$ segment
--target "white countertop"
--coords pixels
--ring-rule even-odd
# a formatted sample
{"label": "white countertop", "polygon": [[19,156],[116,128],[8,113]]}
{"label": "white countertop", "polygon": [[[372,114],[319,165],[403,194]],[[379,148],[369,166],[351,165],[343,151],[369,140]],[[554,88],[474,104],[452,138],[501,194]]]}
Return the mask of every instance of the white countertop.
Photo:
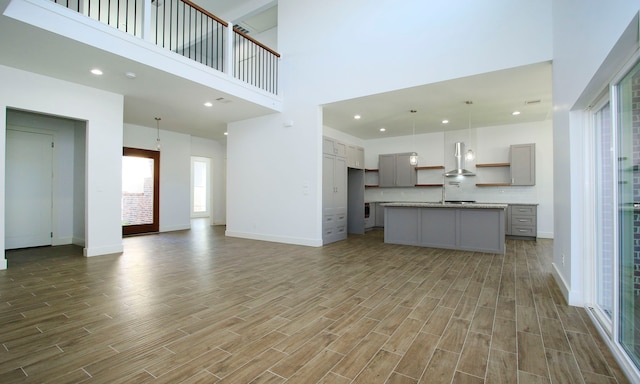
{"label": "white countertop", "polygon": [[485,209],[507,209],[509,204],[495,203],[452,203],[430,202],[394,202],[392,203],[382,203],[381,205],[385,207],[405,207],[428,208],[472,208],[476,209],[480,208]]}

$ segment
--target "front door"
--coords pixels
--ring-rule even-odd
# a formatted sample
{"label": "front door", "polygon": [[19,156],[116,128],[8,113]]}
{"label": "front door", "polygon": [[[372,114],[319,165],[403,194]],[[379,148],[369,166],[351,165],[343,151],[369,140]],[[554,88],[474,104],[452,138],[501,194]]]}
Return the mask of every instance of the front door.
{"label": "front door", "polygon": [[5,224],[5,249],[10,249],[50,245],[52,244],[52,203],[53,135],[8,129],[6,135]]}
{"label": "front door", "polygon": [[159,232],[159,152],[132,148],[124,148],[123,152],[122,173],[122,219],[123,235]]}

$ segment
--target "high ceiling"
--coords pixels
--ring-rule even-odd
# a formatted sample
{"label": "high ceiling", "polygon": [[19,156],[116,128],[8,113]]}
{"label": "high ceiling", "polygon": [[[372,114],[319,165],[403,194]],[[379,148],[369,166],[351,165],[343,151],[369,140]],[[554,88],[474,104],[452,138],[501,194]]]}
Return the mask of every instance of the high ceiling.
{"label": "high ceiling", "polygon": [[[12,37],[0,40],[0,64],[14,67],[56,78],[125,95],[124,123],[155,127],[155,116],[161,117],[161,128],[223,141],[227,123],[273,113],[267,109],[208,87],[144,65],[130,59],[91,47],[0,15],[0,35]],[[331,103],[324,106],[324,124],[362,139],[410,135],[414,125],[417,133],[526,122],[541,121],[551,117],[551,63],[541,63],[506,70]],[[277,0],[196,0],[198,4],[224,19],[241,26],[254,35],[277,26]],[[97,65],[105,69],[105,76],[99,78],[89,75],[88,70]],[[204,108],[202,103],[222,98],[228,103],[216,103],[210,108]],[[126,71],[138,74],[134,81],[123,76]],[[7,0],[0,0],[0,10],[4,10]],[[518,116],[511,116],[514,109],[522,113]],[[444,119],[451,121],[446,126],[440,122]],[[359,121],[352,117],[357,114],[362,115]],[[470,105],[465,104],[469,100],[474,102]],[[409,110],[418,110],[413,115]],[[387,129],[383,134],[379,128]]]}
{"label": "high ceiling", "polygon": [[[370,139],[413,134],[413,124],[415,119],[415,133],[437,132],[489,126],[542,121],[550,118],[552,105],[551,80],[551,63],[547,62],[431,84],[327,104],[323,110],[323,124],[362,139]],[[515,111],[521,112],[516,117],[511,113]],[[361,119],[354,119],[354,115],[360,115]],[[441,123],[446,119],[448,124]],[[385,128],[384,133],[379,130]]]}

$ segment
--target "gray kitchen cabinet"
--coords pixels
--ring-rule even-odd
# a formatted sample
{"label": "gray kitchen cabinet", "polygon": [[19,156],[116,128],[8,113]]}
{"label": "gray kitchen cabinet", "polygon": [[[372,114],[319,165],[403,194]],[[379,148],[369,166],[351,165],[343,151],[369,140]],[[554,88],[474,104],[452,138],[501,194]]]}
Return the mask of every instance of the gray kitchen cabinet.
{"label": "gray kitchen cabinet", "polygon": [[535,143],[530,144],[525,144],[511,145],[510,150],[510,163],[511,185],[516,186],[531,186],[535,185]]}
{"label": "gray kitchen cabinet", "polygon": [[347,157],[347,146],[343,143],[336,140],[332,138],[327,137],[323,137],[323,154],[329,154],[341,157]]}
{"label": "gray kitchen cabinet", "polygon": [[374,205],[376,205],[375,212],[375,227],[382,228],[384,227],[384,217],[385,211],[383,206],[379,202]]}
{"label": "gray kitchen cabinet", "polygon": [[419,202],[414,206],[408,205],[399,205],[389,204],[385,205],[385,221],[384,242],[388,243],[419,246],[435,248],[455,249],[484,252],[505,253],[505,206],[478,208],[460,208],[441,206],[434,203],[432,207],[422,206]]}
{"label": "gray kitchen cabinet", "polygon": [[322,232],[323,244],[329,243],[341,240],[346,239],[347,235],[347,219],[348,215],[347,208],[347,175],[346,158],[330,154],[323,154],[323,193],[322,197],[323,205]]}
{"label": "gray kitchen cabinet", "polygon": [[346,149],[347,159],[347,167],[351,168],[360,169],[364,169],[364,148],[358,146],[352,145],[347,145]]}
{"label": "gray kitchen cabinet", "polygon": [[506,235],[508,235],[520,237],[535,238],[537,237],[537,206],[528,204],[524,205],[516,204],[510,204],[507,211],[508,215]]}
{"label": "gray kitchen cabinet", "polygon": [[416,167],[409,163],[409,158],[412,153],[400,153],[396,154],[385,154],[379,155],[379,163],[378,167],[379,181],[379,187],[413,187],[416,185],[417,179]]}

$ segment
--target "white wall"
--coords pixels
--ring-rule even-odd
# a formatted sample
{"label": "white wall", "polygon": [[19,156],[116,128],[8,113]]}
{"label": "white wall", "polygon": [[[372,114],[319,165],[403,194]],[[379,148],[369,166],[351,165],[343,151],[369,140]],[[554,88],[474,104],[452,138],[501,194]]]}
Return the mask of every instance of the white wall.
{"label": "white wall", "polygon": [[[308,2],[293,0],[279,0],[278,5],[278,50],[282,55],[280,66],[280,82],[284,101],[282,114],[230,124],[228,142],[227,233],[231,235],[313,245],[321,245],[321,139],[323,130],[319,106],[330,102],[508,68],[551,60],[551,0],[533,1],[494,0],[481,2],[466,0],[457,3],[455,7],[446,1],[409,0],[401,2],[386,0],[371,2],[365,0]],[[284,128],[283,122],[294,121],[294,127]],[[260,188],[261,194],[248,193],[255,188]]]}
{"label": "white wall", "polygon": [[[598,92],[606,88],[607,73],[601,76],[604,80],[592,88],[590,84],[612,49],[639,9],[637,0],[618,0],[603,2],[571,1],[553,1],[553,47],[554,157],[554,202],[555,220],[554,263],[557,280],[570,305],[584,305],[585,244],[586,240],[584,213],[586,197],[584,191],[586,186],[583,167],[586,142],[584,136],[588,122],[584,118],[586,105],[576,103],[581,99],[594,102]],[[612,76],[625,58],[624,54],[610,63],[608,76]]]}
{"label": "white wall", "polygon": [[[122,137],[123,96],[2,66],[0,66],[0,81],[3,85],[0,90],[0,211],[4,211],[5,197],[4,193],[6,108],[19,109],[86,121],[86,203],[85,208],[86,222],[84,254],[88,256],[122,252],[120,216]],[[0,222],[0,249],[4,249],[4,232],[5,226],[4,218]],[[6,268],[6,260],[1,260],[0,268]]]}
{"label": "white wall", "polygon": [[[212,209],[211,224],[220,225],[226,223],[226,148],[224,144],[214,140],[206,139],[160,129],[161,144],[160,161],[160,232],[186,229],[190,228],[190,156],[199,156],[211,158],[211,204]],[[156,150],[157,128],[125,124],[123,142],[124,146],[150,150]]]}
{"label": "white wall", "polygon": [[210,169],[211,187],[211,212],[210,223],[213,225],[224,225],[226,222],[226,143],[216,141],[192,136],[191,139],[191,156],[207,157],[211,159]]}

